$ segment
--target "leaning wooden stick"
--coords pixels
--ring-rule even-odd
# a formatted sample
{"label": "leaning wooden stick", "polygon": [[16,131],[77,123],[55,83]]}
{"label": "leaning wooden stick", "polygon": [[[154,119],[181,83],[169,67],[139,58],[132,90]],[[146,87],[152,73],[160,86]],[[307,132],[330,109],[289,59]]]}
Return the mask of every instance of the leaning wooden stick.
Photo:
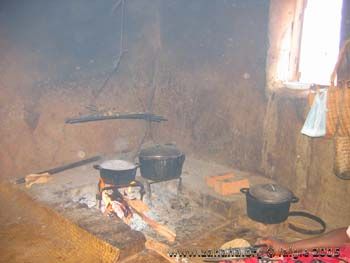
{"label": "leaning wooden stick", "polygon": [[176,237],[176,234],[165,226],[148,217],[144,212],[145,212],[145,206],[141,206],[132,202],[127,201],[130,207],[132,207],[135,212],[151,227],[161,235],[166,238],[169,242],[174,242]]}
{"label": "leaning wooden stick", "polygon": [[[75,168],[89,163],[97,161],[101,159],[101,156],[95,156],[93,157],[64,165],[47,170],[27,175],[27,176],[17,179],[15,183],[17,184],[21,184],[26,183],[29,187],[34,183],[44,183],[48,181],[49,179],[48,177],[53,174],[55,174],[66,170]],[[38,179],[41,178],[40,180]]]}
{"label": "leaning wooden stick", "polygon": [[176,234],[169,229],[163,225],[162,225],[150,218],[143,214],[139,213],[139,214],[143,220],[155,230],[161,235],[165,237],[168,241],[173,242],[175,241],[176,235]]}
{"label": "leaning wooden stick", "polygon": [[26,188],[30,188],[33,184],[42,184],[46,183],[52,179],[51,175],[48,173],[44,173],[40,174],[30,174],[25,177],[25,184]]}

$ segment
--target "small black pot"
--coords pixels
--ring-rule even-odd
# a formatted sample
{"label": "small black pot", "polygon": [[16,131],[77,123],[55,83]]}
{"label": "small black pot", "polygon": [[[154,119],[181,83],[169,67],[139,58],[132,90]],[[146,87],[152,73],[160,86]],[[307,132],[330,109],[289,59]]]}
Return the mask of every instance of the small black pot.
{"label": "small black pot", "polygon": [[134,164],[132,169],[121,169],[123,170],[117,169],[109,169],[103,168],[103,163],[100,165],[94,165],[93,167],[98,170],[99,170],[101,179],[107,184],[116,185],[129,185],[131,182],[135,180],[137,168],[138,168],[138,165]]}
{"label": "small black pot", "polygon": [[246,195],[247,214],[250,219],[266,224],[276,224],[280,223],[284,221],[288,218],[290,206],[291,203],[295,203],[299,201],[299,199],[293,195],[290,196],[290,198],[284,198],[280,201],[276,200],[272,201],[265,201],[258,198],[254,196],[250,193],[249,188],[243,188],[239,190]]}

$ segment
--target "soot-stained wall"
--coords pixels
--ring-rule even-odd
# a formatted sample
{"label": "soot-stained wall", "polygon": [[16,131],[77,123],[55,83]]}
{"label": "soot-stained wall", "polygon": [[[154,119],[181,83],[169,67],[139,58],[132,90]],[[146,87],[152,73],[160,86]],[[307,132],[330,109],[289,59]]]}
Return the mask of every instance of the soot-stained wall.
{"label": "soot-stained wall", "polygon": [[265,65],[269,1],[263,0],[143,1],[139,0],[127,1],[124,41],[127,51],[121,62],[119,70],[97,99],[94,92],[100,87],[116,61],[120,46],[120,6],[113,12],[113,6],[119,1],[54,1],[35,0],[30,2],[14,1],[2,1],[0,8],[0,58],[1,104],[0,115],[3,122],[0,128],[2,151],[0,155],[1,176],[19,176],[81,158],[83,152],[88,156],[100,153],[118,153],[136,149],[145,132],[145,123],[135,121],[120,121],[74,125],[64,125],[64,118],[87,112],[86,105],[93,104],[101,108],[114,108],[119,111],[145,111],[155,86],[154,112],[165,116],[170,120],[166,123],[152,125],[152,139],[157,142],[174,141],[187,153],[229,164],[241,169],[255,171],[259,170],[262,143],[263,117],[265,110]]}
{"label": "soot-stained wall", "polygon": [[134,112],[143,111],[142,102],[148,97],[149,75],[151,70],[148,65],[153,59],[153,47],[157,34],[153,21],[156,7],[143,1],[127,1],[125,16],[126,20],[124,40],[127,51],[121,62],[119,70],[97,98],[95,94],[111,71],[118,56],[120,45],[121,7],[112,12],[116,1],[49,1],[35,0],[30,2],[16,1],[0,1],[0,118],[2,122],[0,126],[0,137],[2,150],[0,154],[1,177],[20,176],[66,163],[97,154],[110,154],[131,151],[136,148],[145,131],[145,124],[141,121],[112,121],[75,125],[64,125],[65,118],[75,116],[81,113],[92,113],[85,107],[92,104],[99,108],[114,109],[121,112]]}
{"label": "soot-stained wall", "polygon": [[[152,125],[151,139],[156,142],[175,142],[187,153],[206,159],[228,164],[243,170],[258,171],[290,188],[300,197],[302,207],[323,217],[332,227],[344,225],[344,219],[349,218],[350,206],[345,197],[349,192],[349,185],[333,175],[333,141],[307,138],[299,133],[308,109],[306,96],[295,96],[271,89],[278,49],[278,38],[284,34],[283,19],[292,20],[295,0],[276,1],[258,0],[181,0],[127,1],[124,42],[127,50],[121,61],[120,68],[100,95],[96,98],[95,91],[100,88],[117,59],[120,46],[121,9],[112,7],[119,1],[54,1],[34,0],[29,2],[17,1],[2,1],[0,7],[0,138],[2,150],[0,154],[1,177],[19,176],[81,158],[99,153],[114,154],[136,150],[148,127],[142,121],[115,121],[75,125],[64,125],[65,118],[82,113],[88,113],[86,106],[92,104],[100,108],[114,108],[118,111],[145,111],[155,89],[153,111],[168,118],[168,122]],[[343,18],[343,35],[348,36],[348,20]]]}
{"label": "soot-stained wall", "polygon": [[234,166],[246,170],[257,171],[260,163],[262,142],[263,118],[265,110],[265,65],[266,61],[268,17],[269,1],[248,1],[226,0],[215,1],[205,0],[201,1],[189,0],[173,1],[161,1],[160,17],[161,51],[159,59],[161,65],[159,71],[156,109],[169,117],[169,125],[162,125],[154,131],[161,140],[170,140],[178,142],[182,147],[198,156]]}

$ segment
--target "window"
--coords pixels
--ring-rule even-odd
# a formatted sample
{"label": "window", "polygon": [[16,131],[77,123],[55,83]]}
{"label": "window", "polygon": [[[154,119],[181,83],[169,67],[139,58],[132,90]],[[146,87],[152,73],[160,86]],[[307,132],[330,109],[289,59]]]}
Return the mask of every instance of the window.
{"label": "window", "polygon": [[279,60],[277,71],[278,79],[284,82],[298,82],[303,83],[329,85],[329,79],[337,59],[339,48],[341,18],[342,0],[297,0],[294,22],[289,30],[285,35],[281,44]]}

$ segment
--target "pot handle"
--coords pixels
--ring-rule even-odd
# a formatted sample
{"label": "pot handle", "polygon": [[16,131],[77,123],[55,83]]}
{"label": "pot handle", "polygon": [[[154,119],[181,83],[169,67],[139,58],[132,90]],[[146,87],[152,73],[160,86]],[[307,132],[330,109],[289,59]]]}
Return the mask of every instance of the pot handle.
{"label": "pot handle", "polygon": [[299,198],[295,196],[293,196],[291,200],[291,203],[297,203],[299,200]]}
{"label": "pot handle", "polygon": [[94,167],[93,168],[97,170],[100,170],[101,169],[100,165],[96,164],[92,166]]}
{"label": "pot handle", "polygon": [[249,188],[241,188],[240,191],[241,193],[246,194],[249,192]]}

